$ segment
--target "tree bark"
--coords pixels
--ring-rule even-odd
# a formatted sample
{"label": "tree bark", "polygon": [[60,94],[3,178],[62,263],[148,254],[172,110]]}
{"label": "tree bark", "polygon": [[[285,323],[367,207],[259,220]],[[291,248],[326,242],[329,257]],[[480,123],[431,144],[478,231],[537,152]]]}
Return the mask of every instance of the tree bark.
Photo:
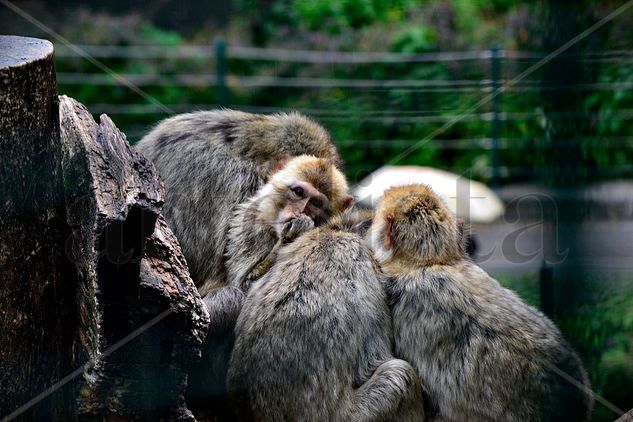
{"label": "tree bark", "polygon": [[[9,415],[76,367],[76,341],[75,277],[64,255],[64,242],[69,233],[65,219],[58,114],[58,105],[52,43],[44,40],[0,35],[0,328],[0,417]],[[30,407],[21,417],[25,420],[55,420],[74,413],[72,385],[67,385]]]}
{"label": "tree bark", "polygon": [[193,283],[177,240],[162,218],[163,190],[152,164],[132,149],[110,119],[103,114],[98,125],[84,106],[67,97],[57,97],[52,43],[43,40],[0,35],[0,327],[0,417],[9,420],[194,420],[184,401],[188,369],[199,356],[210,317]]}
{"label": "tree bark", "polygon": [[[84,106],[63,95],[60,100],[62,136],[65,149],[64,172],[68,220],[73,230],[72,241],[68,249],[80,276],[78,295],[80,323],[88,357],[97,363],[86,371],[85,382],[81,384],[79,414],[89,420],[123,416],[132,419],[194,420],[183,399],[187,378],[186,369],[199,355],[209,321],[207,311],[188,273],[185,261],[177,241],[160,214],[164,193],[152,164],[137,152],[132,150],[123,135],[106,115],[102,115],[98,126]],[[130,339],[130,332],[139,334]]]}

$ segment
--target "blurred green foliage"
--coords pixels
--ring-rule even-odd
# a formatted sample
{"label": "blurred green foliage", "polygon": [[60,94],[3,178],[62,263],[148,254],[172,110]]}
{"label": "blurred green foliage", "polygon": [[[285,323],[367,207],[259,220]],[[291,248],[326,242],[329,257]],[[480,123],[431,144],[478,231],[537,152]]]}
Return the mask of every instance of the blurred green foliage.
{"label": "blurred green foliage", "polygon": [[[242,88],[233,83],[230,89],[232,106],[282,107],[321,111],[312,115],[329,129],[340,145],[350,178],[355,179],[395,158],[399,163],[440,166],[486,182],[492,174],[490,145],[491,129],[489,100],[470,113],[473,117],[442,127],[488,94],[491,64],[490,59],[419,63],[319,64],[229,59],[228,64],[229,84],[232,76],[266,75],[280,77],[429,81],[448,81],[435,87],[377,88],[341,87],[274,87]],[[401,53],[422,53],[479,50],[487,50],[494,41],[507,50],[543,51],[541,12],[544,2],[523,2],[508,0],[318,0],[236,0],[234,23],[223,31],[228,44],[250,44],[280,48],[337,51],[387,51]],[[500,118],[500,164],[507,181],[528,181],[553,171],[550,156],[561,145],[547,140],[556,136],[557,113],[573,113],[568,125],[583,127],[571,142],[580,146],[581,176],[588,180],[633,176],[633,130],[628,123],[631,119],[633,59],[602,61],[595,56],[579,56],[569,68],[582,67],[587,77],[583,87],[565,87],[563,81],[542,81],[543,69],[538,70],[501,95],[501,112],[521,113]],[[86,44],[184,46],[188,44],[209,44],[218,31],[201,30],[199,34],[185,39],[180,35],[151,26],[137,16],[118,18],[81,12],[64,33],[73,41]],[[213,56],[196,59],[103,59],[110,68],[124,74],[159,74],[167,83],[142,87],[158,101],[167,104],[214,104],[217,100],[215,86],[184,86],[176,83],[174,74],[215,74]],[[96,87],[80,81],[72,85],[60,85],[61,90],[89,104],[136,104],[144,101],[126,87]],[[632,18],[623,16],[624,23],[609,28],[583,43],[579,51],[591,54],[612,48],[623,49],[622,39],[633,39]],[[166,115],[144,113],[113,116],[134,142],[149,126]],[[572,110],[555,110],[543,107],[541,87],[564,97],[573,92],[579,99]],[[539,57],[531,59],[500,59],[501,79],[508,80],[531,67]],[[100,72],[97,68],[80,59],[58,60],[58,71]],[[583,12],[599,16],[604,11],[596,1]],[[468,86],[454,81],[473,81]]]}

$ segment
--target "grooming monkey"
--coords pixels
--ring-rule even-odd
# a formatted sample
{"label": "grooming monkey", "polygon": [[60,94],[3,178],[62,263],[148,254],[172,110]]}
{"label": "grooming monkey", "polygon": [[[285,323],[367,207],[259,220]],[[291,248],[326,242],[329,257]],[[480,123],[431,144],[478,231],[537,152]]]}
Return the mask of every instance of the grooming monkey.
{"label": "grooming monkey", "polygon": [[[245,293],[239,288],[241,282],[228,283],[224,264],[230,222],[238,206],[253,196],[288,159],[299,155],[308,154],[327,160],[331,166],[340,167],[340,158],[327,132],[319,125],[307,118],[296,113],[267,116],[227,110],[182,114],[163,121],[139,142],[137,148],[154,163],[166,188],[164,215],[181,243],[192,277],[205,301],[212,321],[204,346],[203,359],[190,370],[187,397],[188,403],[206,409],[215,409],[217,418],[229,420],[233,417],[226,405],[226,373],[229,356],[233,346],[233,327],[241,308]],[[299,232],[311,228],[310,217],[301,216],[283,224],[282,233],[278,232],[279,223],[259,215],[250,207],[251,214],[242,216],[244,238],[261,249],[251,252],[267,256],[252,269],[252,260],[242,263],[230,254],[247,251],[233,242],[228,260],[234,269],[245,268],[249,283],[265,272],[275,256],[274,244],[279,241],[288,242]],[[236,242],[241,240],[236,222],[234,230]],[[338,198],[328,198],[330,204],[337,203]]]}
{"label": "grooming monkey", "polygon": [[345,210],[351,205],[352,197],[347,194],[348,188],[344,175],[326,159],[303,155],[292,159],[280,170],[251,198],[239,206],[230,224],[226,254],[226,266],[228,283],[246,292],[252,283],[264,274],[273,263],[277,250],[284,244],[289,242],[303,232],[320,225],[331,217]]}
{"label": "grooming monkey", "polygon": [[327,132],[320,125],[297,113],[270,115],[260,115],[228,110],[219,110],[183,114],[164,120],[135,146],[154,163],[165,186],[166,193],[163,213],[180,242],[193,279],[203,297],[214,288],[227,285],[224,261],[229,221],[238,205],[254,195],[259,188],[266,183],[276,167],[289,158],[305,154],[325,159],[340,167],[340,158]]}
{"label": "grooming monkey", "polygon": [[373,224],[368,234],[377,259],[390,279],[387,289],[393,316],[396,356],[411,363],[418,373],[437,412],[430,420],[445,421],[589,421],[593,400],[586,374],[579,359],[552,322],[537,310],[524,303],[515,293],[502,287],[484,271],[470,261],[465,254],[463,227],[438,196],[424,185],[411,185],[387,189],[377,208]]}
{"label": "grooming monkey", "polygon": [[345,213],[324,226],[309,231],[279,249],[277,258],[268,272],[251,287],[236,326],[236,341],[229,365],[227,386],[232,403],[241,420],[349,421],[423,420],[422,394],[417,375],[407,362],[393,358],[391,353],[392,327],[379,269],[359,234],[363,234],[368,228],[368,216],[356,213]]}
{"label": "grooming monkey", "polygon": [[[203,360],[191,373],[190,402],[197,402],[201,405],[214,401],[213,408],[223,409],[222,402],[226,400],[225,383],[228,360],[233,344],[233,326],[239,314],[243,297],[252,283],[266,273],[274,261],[278,250],[300,234],[315,227],[349,207],[352,198],[347,193],[347,185],[344,175],[328,160],[305,155],[301,155],[290,160],[263,185],[252,198],[237,207],[227,237],[226,266],[229,285],[211,290],[204,299],[210,314],[212,324],[203,353]],[[229,419],[230,414],[224,411]]]}

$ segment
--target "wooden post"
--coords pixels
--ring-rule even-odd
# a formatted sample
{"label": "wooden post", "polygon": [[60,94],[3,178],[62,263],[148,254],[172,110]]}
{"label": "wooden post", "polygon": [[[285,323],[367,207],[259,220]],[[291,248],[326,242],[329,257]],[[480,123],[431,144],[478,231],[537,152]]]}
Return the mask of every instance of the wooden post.
{"label": "wooden post", "polygon": [[[52,43],[44,40],[0,35],[0,294],[0,417],[7,416],[75,368],[76,364],[76,339],[75,278],[65,258],[63,245],[69,233],[65,219],[62,168],[56,84]],[[72,384],[48,396],[22,414],[24,420],[60,420],[74,413]]]}
{"label": "wooden post", "polygon": [[187,384],[187,370],[199,356],[209,321],[207,311],[189,275],[185,260],[175,237],[160,214],[163,198],[163,189],[153,165],[130,146],[124,136],[106,115],[100,115],[100,123],[96,123],[86,108],[71,98],[63,96],[60,100],[61,127],[64,152],[64,175],[66,182],[67,219],[72,229],[72,238],[67,244],[68,253],[78,272],[78,301],[81,305],[79,317],[83,341],[89,362],[79,387],[79,413],[83,420],[109,420],[113,418],[182,421],[195,420],[185,404],[184,395]]}
{"label": "wooden post", "polygon": [[57,98],[52,44],[44,40],[0,35],[0,420],[153,420],[194,421],[184,401],[188,369],[199,356],[210,317],[193,283],[177,240],[162,218],[163,190],[153,165],[129,146],[125,137],[105,114],[97,124],[84,106],[67,97]]}

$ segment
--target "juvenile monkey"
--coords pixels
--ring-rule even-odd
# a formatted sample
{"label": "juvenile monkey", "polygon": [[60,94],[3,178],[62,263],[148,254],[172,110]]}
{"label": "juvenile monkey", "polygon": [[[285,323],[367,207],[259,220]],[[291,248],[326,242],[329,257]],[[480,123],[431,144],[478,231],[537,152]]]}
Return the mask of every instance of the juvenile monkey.
{"label": "juvenile monkey", "polygon": [[211,289],[227,285],[224,260],[229,221],[237,205],[254,195],[259,188],[267,182],[275,168],[286,159],[305,154],[327,159],[336,166],[340,166],[340,159],[334,145],[325,129],[311,120],[297,113],[269,115],[260,115],[228,110],[218,110],[182,114],[163,120],[135,146],[156,165],[166,190],[163,212],[170,226],[179,239],[193,279],[204,297]]}
{"label": "juvenile monkey", "polygon": [[593,400],[586,374],[579,359],[552,322],[538,311],[525,303],[513,292],[502,287],[485,272],[467,258],[464,245],[465,237],[463,227],[438,196],[424,185],[410,185],[388,189],[380,201],[369,235],[376,257],[391,280],[387,289],[393,316],[395,340],[395,355],[410,362],[418,373],[437,411],[430,419],[438,421],[589,421]]}
{"label": "juvenile monkey", "polygon": [[226,266],[228,283],[246,292],[251,283],[263,275],[273,263],[277,250],[301,233],[321,224],[349,207],[353,198],[347,194],[348,188],[344,175],[326,159],[303,155],[291,160],[280,170],[252,197],[238,207],[230,223],[226,253]]}
{"label": "juvenile monkey", "polygon": [[292,242],[279,248],[277,258],[269,271],[251,287],[236,326],[236,343],[230,360],[227,385],[232,403],[241,420],[353,421],[423,420],[424,414],[418,377],[407,362],[393,358],[390,351],[392,339],[391,323],[385,295],[376,263],[361,238],[353,232],[363,233],[368,227],[357,215],[343,214],[329,224],[303,234]]}
{"label": "juvenile monkey", "polygon": [[229,420],[231,416],[221,404],[226,401],[225,383],[228,360],[233,344],[233,327],[241,308],[244,294],[249,290],[251,284],[267,272],[274,262],[278,250],[300,234],[322,224],[326,220],[348,208],[352,198],[347,195],[347,184],[344,176],[329,160],[303,155],[291,159],[260,188],[255,195],[237,208],[230,224],[226,254],[226,263],[228,286],[214,288],[203,298],[211,316],[212,326],[205,342],[202,362],[190,373],[189,401],[203,405],[211,402],[213,409],[221,409]]}

